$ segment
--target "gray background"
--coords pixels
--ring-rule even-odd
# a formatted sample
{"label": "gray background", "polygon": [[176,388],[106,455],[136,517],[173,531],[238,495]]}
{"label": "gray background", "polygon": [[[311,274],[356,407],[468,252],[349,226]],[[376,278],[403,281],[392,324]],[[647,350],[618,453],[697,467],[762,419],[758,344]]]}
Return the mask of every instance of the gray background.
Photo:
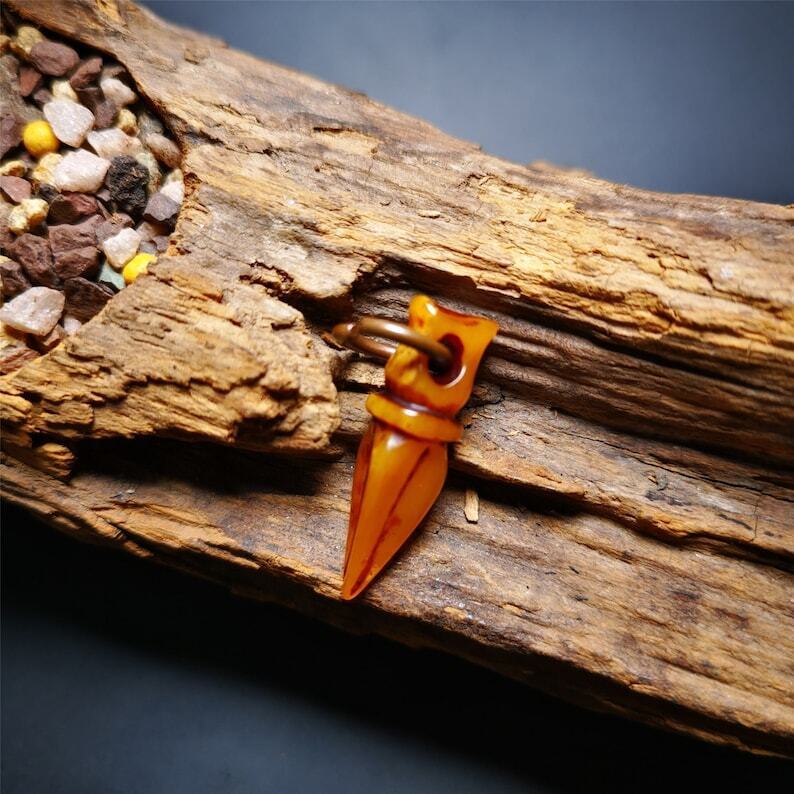
{"label": "gray background", "polygon": [[[564,705],[452,658],[404,649],[377,639],[349,637],[280,609],[241,602],[212,586],[62,538],[16,509],[3,510],[2,794],[329,792],[535,792],[689,790],[785,791],[794,786],[791,767],[769,759],[756,759]],[[794,48],[794,4],[405,4],[148,2],[163,17],[221,36],[233,45],[360,90],[518,162],[541,159],[590,169],[599,176],[655,189],[719,194],[781,202],[794,202],[794,108],[791,53]]]}
{"label": "gray background", "polygon": [[794,5],[757,3],[362,3],[150,2],[145,4],[169,20],[219,36],[236,47],[366,93],[372,97],[430,121],[452,134],[479,143],[489,152],[521,163],[539,159],[588,169],[605,178],[661,191],[707,193],[783,203],[794,202]]}

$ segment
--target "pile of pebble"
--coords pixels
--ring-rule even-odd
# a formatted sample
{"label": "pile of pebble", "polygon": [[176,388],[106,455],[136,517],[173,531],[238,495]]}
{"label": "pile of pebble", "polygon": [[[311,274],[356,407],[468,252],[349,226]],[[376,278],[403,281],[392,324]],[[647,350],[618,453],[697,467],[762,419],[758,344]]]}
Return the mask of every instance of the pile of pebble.
{"label": "pile of pebble", "polygon": [[159,253],[166,250],[184,195],[180,149],[139,99],[129,76],[120,64],[47,38],[33,26],[19,25],[0,34],[0,54],[16,69],[19,98],[0,106],[0,280],[2,288],[0,315],[0,373],[11,371],[26,361],[48,351],[100,311],[115,293],[144,273]]}

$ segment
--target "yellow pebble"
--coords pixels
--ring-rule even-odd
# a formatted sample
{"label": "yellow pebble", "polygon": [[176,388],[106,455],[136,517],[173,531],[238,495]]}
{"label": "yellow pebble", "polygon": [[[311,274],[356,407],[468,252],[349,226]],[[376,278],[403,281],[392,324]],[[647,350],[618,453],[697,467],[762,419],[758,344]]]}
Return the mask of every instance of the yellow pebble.
{"label": "yellow pebble", "polygon": [[122,275],[126,284],[131,284],[142,274],[148,272],[148,265],[152,262],[156,260],[156,256],[149,253],[139,253],[130,260],[123,268]]}
{"label": "yellow pebble", "polygon": [[37,158],[50,153],[56,152],[59,147],[59,143],[51,128],[50,124],[44,120],[31,121],[26,125],[23,131],[23,141],[26,148],[30,154]]}

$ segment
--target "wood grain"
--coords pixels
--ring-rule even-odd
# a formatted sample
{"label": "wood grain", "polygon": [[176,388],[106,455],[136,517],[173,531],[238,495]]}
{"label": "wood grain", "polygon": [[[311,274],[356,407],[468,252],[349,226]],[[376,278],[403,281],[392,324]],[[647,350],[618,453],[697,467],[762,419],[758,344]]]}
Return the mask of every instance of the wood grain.
{"label": "wood grain", "polygon": [[[464,656],[570,700],[758,752],[791,753],[794,739],[794,521],[794,208],[725,199],[649,193],[543,165],[516,167],[355,93],[233,51],[220,42],[169,26],[125,0],[11,0],[5,5],[39,25],[120,59],[183,148],[188,194],[166,257],[56,350],[0,379],[4,447],[3,493],[68,532],[224,582],[242,594],[279,601],[355,631],[371,631]],[[353,450],[365,424],[364,394],[380,384],[381,370],[324,344],[321,331],[356,312],[402,318],[410,296],[420,289],[457,308],[489,315],[502,326],[463,418],[468,431],[452,453],[452,481],[415,541],[361,602],[345,606],[338,598]],[[477,523],[464,515],[466,489],[477,493]]]}

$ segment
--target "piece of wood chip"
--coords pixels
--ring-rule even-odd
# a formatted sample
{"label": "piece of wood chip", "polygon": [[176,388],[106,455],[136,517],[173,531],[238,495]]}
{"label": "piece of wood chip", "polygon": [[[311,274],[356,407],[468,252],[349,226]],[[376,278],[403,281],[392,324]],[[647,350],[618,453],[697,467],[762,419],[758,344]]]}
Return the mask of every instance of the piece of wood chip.
{"label": "piece of wood chip", "polygon": [[471,523],[477,523],[479,519],[479,500],[477,492],[471,489],[467,489],[465,493],[464,508],[464,514],[467,521]]}

